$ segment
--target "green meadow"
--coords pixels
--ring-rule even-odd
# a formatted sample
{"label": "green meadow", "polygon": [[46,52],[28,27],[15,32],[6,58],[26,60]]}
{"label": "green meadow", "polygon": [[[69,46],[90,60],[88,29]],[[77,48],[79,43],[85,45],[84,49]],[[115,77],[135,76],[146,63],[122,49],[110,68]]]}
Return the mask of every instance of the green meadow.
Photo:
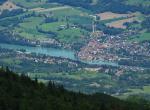
{"label": "green meadow", "polygon": [[150,33],[144,32],[138,35],[134,36],[133,35],[131,41],[142,42],[143,41],[150,40]]}

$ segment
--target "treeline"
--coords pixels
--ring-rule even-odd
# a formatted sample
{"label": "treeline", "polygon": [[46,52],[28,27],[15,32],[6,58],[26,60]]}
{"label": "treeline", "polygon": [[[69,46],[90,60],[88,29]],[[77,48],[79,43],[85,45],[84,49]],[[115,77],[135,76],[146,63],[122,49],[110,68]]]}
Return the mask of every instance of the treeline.
{"label": "treeline", "polygon": [[145,102],[145,101],[141,101],[145,103],[135,103],[134,101],[129,102],[120,100],[104,94],[99,94],[87,95],[80,93],[71,92],[64,89],[63,86],[57,85],[52,82],[48,82],[47,86],[42,83],[38,83],[38,79],[32,80],[28,77],[23,74],[19,76],[15,74],[7,68],[5,69],[1,68],[3,69],[0,69],[0,110],[149,110],[149,103]]}
{"label": "treeline", "polygon": [[77,6],[78,8],[78,6],[86,8],[90,7],[90,4],[94,1],[92,0],[48,0],[48,2],[58,2],[64,4],[70,5],[73,6]]}
{"label": "treeline", "polygon": [[147,17],[142,23],[142,27],[146,29],[148,29],[146,30],[150,32],[150,17]]}
{"label": "treeline", "polygon": [[7,17],[15,16],[23,13],[24,12],[23,9],[15,9],[11,11],[7,10],[4,10],[0,15],[0,19]]}
{"label": "treeline", "polygon": [[[0,30],[0,43],[4,43],[15,44],[26,45],[30,46],[34,46],[34,45],[30,43],[27,39],[22,38],[18,35],[15,34],[14,36],[13,33],[11,30],[11,27],[10,30],[6,30],[6,29],[4,30]],[[10,23],[12,26],[16,26],[18,23],[19,22],[21,21],[18,19],[11,19],[9,22],[9,19],[7,23],[6,21],[6,24],[4,24],[4,23],[5,22],[0,22],[0,24],[3,23],[2,24],[7,25]]]}
{"label": "treeline", "polygon": [[121,59],[118,63],[120,64],[118,65],[123,65],[134,66],[148,68],[150,68],[150,60],[148,59],[144,60],[144,57],[140,56],[134,56],[134,58],[132,59]]}
{"label": "treeline", "polygon": [[146,14],[150,13],[150,7],[143,7],[142,5],[138,6],[139,5],[135,6],[131,5],[126,5],[124,2],[126,1],[122,0],[98,0],[96,4],[92,4],[93,0],[47,0],[50,2],[56,2],[64,4],[74,6],[81,7],[94,11],[92,12],[100,13],[98,12],[110,11],[120,13],[126,13],[130,11],[132,12],[139,11],[145,14]]}

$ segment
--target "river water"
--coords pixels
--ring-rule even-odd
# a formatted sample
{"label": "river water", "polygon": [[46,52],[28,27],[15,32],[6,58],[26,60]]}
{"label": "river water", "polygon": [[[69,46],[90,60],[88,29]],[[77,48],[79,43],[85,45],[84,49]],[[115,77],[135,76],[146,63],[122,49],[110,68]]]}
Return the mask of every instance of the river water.
{"label": "river water", "polygon": [[[3,48],[17,50],[25,50],[27,52],[39,54],[42,54],[55,57],[68,58],[68,59],[77,60],[76,55],[75,57],[75,52],[70,50],[64,49],[49,48],[45,47],[36,47],[24,46],[13,44],[0,43],[0,47]],[[105,65],[118,66],[118,65],[117,63],[102,61],[82,61],[82,62],[90,64]]]}

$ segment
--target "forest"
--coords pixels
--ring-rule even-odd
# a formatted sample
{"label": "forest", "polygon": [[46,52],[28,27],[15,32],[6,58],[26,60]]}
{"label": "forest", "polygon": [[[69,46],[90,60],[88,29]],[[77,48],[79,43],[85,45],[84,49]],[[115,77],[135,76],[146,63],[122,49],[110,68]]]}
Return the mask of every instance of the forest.
{"label": "forest", "polygon": [[[126,4],[125,1],[127,0],[96,0],[96,3],[93,3],[94,0],[77,0],[79,1],[75,0],[49,0],[49,2],[58,2],[64,4],[71,5],[76,7],[76,6],[85,8],[95,12],[103,12],[112,10],[110,11],[120,13],[126,13],[130,11],[133,12],[138,11],[143,13],[146,14],[150,13],[149,6],[149,5],[146,7],[141,4],[134,5]],[[145,2],[145,1],[146,0],[142,1]],[[135,2],[136,4],[136,1]]]}
{"label": "forest", "polygon": [[5,70],[3,67],[0,70],[0,110],[149,110],[150,104],[149,102],[143,99],[133,97],[128,98],[128,101],[124,101],[104,94],[98,93],[92,94],[94,95],[89,95],[83,94],[79,92],[72,92],[65,89],[61,85],[55,84],[51,80],[46,86],[42,83],[38,82],[37,78],[31,80],[28,76],[26,76],[23,74],[19,76],[14,73],[14,72],[10,71],[8,67],[7,66]]}

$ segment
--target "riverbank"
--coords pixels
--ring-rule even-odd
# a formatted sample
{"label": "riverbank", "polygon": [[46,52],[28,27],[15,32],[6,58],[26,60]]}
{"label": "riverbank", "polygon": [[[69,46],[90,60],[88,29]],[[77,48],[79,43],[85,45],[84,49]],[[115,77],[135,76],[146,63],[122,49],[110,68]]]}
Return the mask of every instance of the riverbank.
{"label": "riverbank", "polygon": [[51,48],[45,47],[38,47],[24,46],[12,44],[0,43],[0,47],[3,48],[10,49],[18,51],[20,50],[24,50],[26,52],[39,54],[43,54],[49,56],[57,57],[66,58],[77,61],[79,60],[80,61],[88,64],[99,65],[105,65],[114,66],[118,66],[118,64],[117,63],[102,61],[84,61],[79,59],[75,56],[75,52],[70,50],[64,49]]}

